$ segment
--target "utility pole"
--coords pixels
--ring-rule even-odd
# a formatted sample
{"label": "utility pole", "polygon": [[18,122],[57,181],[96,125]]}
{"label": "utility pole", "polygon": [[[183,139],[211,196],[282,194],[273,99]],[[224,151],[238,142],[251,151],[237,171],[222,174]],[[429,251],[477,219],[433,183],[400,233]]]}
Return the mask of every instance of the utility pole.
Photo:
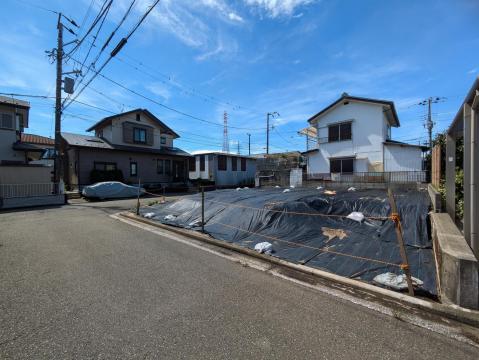
{"label": "utility pole", "polygon": [[428,111],[426,120],[425,125],[424,125],[428,132],[429,144],[428,142],[430,152],[432,155],[432,131],[435,124],[432,119],[432,104],[434,103],[438,103],[443,101],[447,98],[441,97],[430,97],[420,102],[418,105],[424,106],[428,105]]}
{"label": "utility pole", "polygon": [[58,13],[58,18],[57,27],[58,33],[57,38],[56,61],[56,93],[55,116],[55,147],[54,170],[54,183],[58,185],[63,176],[61,150],[61,134],[62,90],[62,73],[63,51],[63,26],[61,22],[62,13]]}
{"label": "utility pole", "polygon": [[276,116],[280,116],[278,112],[268,112],[267,115],[267,120],[266,137],[266,154],[269,154],[269,135],[270,127],[269,122],[270,116],[274,118]]}
{"label": "utility pole", "polygon": [[251,149],[250,145],[251,143],[250,144],[251,134],[249,133],[247,133],[248,139],[248,155],[251,155]]}
{"label": "utility pole", "polygon": [[240,155],[240,143],[238,139],[237,146],[237,154]]}

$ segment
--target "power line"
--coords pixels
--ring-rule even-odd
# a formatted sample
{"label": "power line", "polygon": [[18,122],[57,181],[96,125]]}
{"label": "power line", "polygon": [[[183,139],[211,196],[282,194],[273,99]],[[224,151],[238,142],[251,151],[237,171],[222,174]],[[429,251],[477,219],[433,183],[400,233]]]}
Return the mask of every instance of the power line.
{"label": "power line", "polygon": [[28,6],[29,6],[49,12],[55,14],[59,15],[59,12],[55,11],[45,7],[22,0],[16,0],[16,1]]}
{"label": "power line", "polygon": [[[105,0],[99,12],[95,18],[85,34],[84,34],[80,40],[76,41],[76,45],[64,56],[71,56],[74,52],[78,50],[78,49],[83,43],[87,37],[96,26],[103,16],[105,12],[105,6],[108,2],[108,0]],[[110,6],[113,0],[109,0],[109,4]]]}
{"label": "power line", "polygon": [[[117,45],[112,51],[110,55],[98,70],[99,71],[94,70],[94,74],[88,81],[77,93],[72,99],[76,99],[84,90],[96,77],[97,75],[101,75],[100,73],[117,53],[121,50],[128,40],[135,32],[154,8],[158,4],[160,0],[156,0],[143,15],[134,27],[130,31],[127,36],[122,38]],[[64,108],[68,107],[72,101],[70,101],[65,104]]]}
{"label": "power line", "polygon": [[[153,103],[166,109],[176,113],[190,118],[201,122],[211,124],[216,126],[223,127],[223,125],[219,123],[204,119],[194,115],[185,112],[164,104],[157,101],[132,89],[131,89],[120,83],[95,70],[92,70],[98,75],[121,88],[138,96]],[[250,128],[234,126],[228,126],[231,128],[243,130],[262,130],[265,128]],[[71,57],[72,60],[78,62],[75,58]]]}
{"label": "power line", "polygon": [[[116,27],[109,36],[106,40],[98,53],[87,69],[86,73],[82,76],[82,78],[77,86],[77,89],[83,82],[83,81],[89,73],[92,68],[95,68],[97,62],[104,51],[118,30],[122,25],[126,19],[129,15],[136,1],[137,0],[133,0],[122,18]],[[94,37],[94,41],[90,43],[93,45],[95,40],[96,40],[96,37]],[[82,66],[83,68],[83,63]]]}
{"label": "power line", "polygon": [[177,81],[172,79],[172,76],[162,73],[155,69],[154,69],[126,54],[123,55],[139,64],[139,65],[152,71],[162,76],[165,80],[160,78],[154,74],[145,70],[141,69],[137,66],[128,62],[120,57],[116,57],[116,60],[125,64],[137,71],[146,75],[164,84],[169,86],[173,86],[179,89],[184,93],[194,96],[198,97],[206,101],[225,106],[225,105],[229,107],[233,110],[246,110],[252,113],[263,114],[264,112],[240,105],[232,103],[231,101],[223,100],[211,95],[198,91],[193,87],[182,84]]}

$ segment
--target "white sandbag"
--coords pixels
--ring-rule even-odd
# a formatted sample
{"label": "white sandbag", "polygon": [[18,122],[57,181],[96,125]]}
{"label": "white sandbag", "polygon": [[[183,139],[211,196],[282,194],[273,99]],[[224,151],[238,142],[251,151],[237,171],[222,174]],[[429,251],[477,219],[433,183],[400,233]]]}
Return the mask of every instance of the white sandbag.
{"label": "white sandbag", "polygon": [[361,212],[352,212],[346,217],[348,218],[361,223],[364,219],[365,218],[363,213]]}
{"label": "white sandbag", "polygon": [[197,227],[201,226],[201,220],[196,220],[188,224],[189,227]]}
{"label": "white sandbag", "polygon": [[176,215],[168,214],[170,215],[166,215],[164,218],[164,220],[168,221],[172,221],[175,220],[177,216]]}
{"label": "white sandbag", "polygon": [[272,246],[272,244],[268,242],[262,242],[255,245],[254,249],[260,253],[271,254],[273,249]]}
{"label": "white sandbag", "polygon": [[323,188],[322,186],[319,186],[315,189],[320,190],[324,189]]}
{"label": "white sandbag", "polygon": [[290,192],[290,189],[286,189],[282,191],[284,192],[282,193]]}
{"label": "white sandbag", "polygon": [[236,191],[241,191],[242,189],[243,188],[240,187],[236,188]]}
{"label": "white sandbag", "polygon": [[276,185],[275,188],[280,188],[280,186]]}
{"label": "white sandbag", "polygon": [[155,215],[155,213],[151,212],[143,214],[143,217],[149,219],[153,218]]}
{"label": "white sandbag", "polygon": [[87,186],[83,188],[82,193],[83,196],[89,198],[109,199],[118,198],[123,198],[134,197],[138,195],[138,191],[140,191],[140,195],[146,191],[142,188],[138,189],[138,187],[134,186],[127,185],[123,183],[116,181],[110,181],[108,182],[100,182],[93,185]]}
{"label": "white sandbag", "polygon": [[[392,288],[396,290],[402,290],[407,289],[408,285],[407,286],[406,274],[397,275],[388,271],[387,273],[380,274],[374,277],[373,281],[379,284],[387,286]],[[424,282],[414,277],[410,277],[414,286],[421,286]]]}
{"label": "white sandbag", "polygon": [[294,185],[290,185],[290,188],[293,189],[296,187]]}

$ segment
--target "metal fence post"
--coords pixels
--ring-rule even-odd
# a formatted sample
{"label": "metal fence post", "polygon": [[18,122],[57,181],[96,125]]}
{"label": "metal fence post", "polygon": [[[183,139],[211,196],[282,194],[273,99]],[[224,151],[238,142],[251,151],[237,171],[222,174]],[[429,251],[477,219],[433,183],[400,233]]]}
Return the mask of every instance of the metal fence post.
{"label": "metal fence post", "polygon": [[203,234],[205,232],[204,229],[205,220],[204,219],[204,205],[205,199],[204,188],[202,185],[201,190],[201,196],[202,200],[201,205],[201,224]]}

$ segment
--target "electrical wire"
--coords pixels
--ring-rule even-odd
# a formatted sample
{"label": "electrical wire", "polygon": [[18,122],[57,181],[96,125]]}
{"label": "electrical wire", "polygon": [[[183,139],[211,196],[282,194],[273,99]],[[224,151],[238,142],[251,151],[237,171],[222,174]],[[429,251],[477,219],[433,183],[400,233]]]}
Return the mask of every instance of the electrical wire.
{"label": "electrical wire", "polygon": [[[154,8],[158,4],[160,0],[156,0],[143,15],[134,27],[130,31],[126,37],[122,38],[117,46],[110,54],[110,55],[98,70],[94,70],[94,74],[80,90],[76,94],[70,101],[65,104],[64,108],[68,107],[74,99],[78,98],[78,97],[91,82],[95,79],[97,75],[101,75],[101,72],[116,54],[116,53],[120,51],[122,47],[126,44],[128,40],[135,32]],[[67,54],[67,56],[71,58],[71,56]]]}

